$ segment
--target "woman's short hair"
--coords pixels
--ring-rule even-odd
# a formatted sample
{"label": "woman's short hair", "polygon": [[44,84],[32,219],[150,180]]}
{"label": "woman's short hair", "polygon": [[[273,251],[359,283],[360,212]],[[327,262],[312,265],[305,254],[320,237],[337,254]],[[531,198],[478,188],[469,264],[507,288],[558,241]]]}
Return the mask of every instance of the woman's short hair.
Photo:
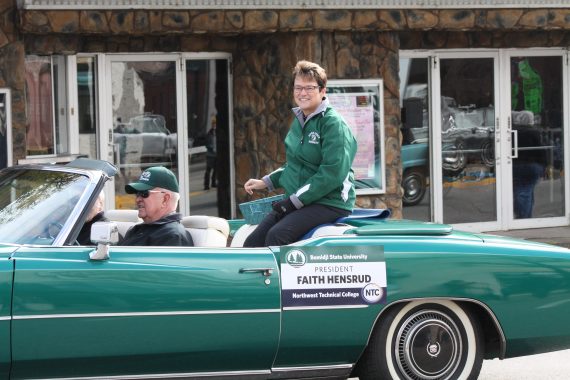
{"label": "woman's short hair", "polygon": [[305,79],[314,79],[318,85],[321,89],[326,87],[327,79],[326,71],[319,65],[315,63],[304,60],[300,60],[295,66],[293,70],[293,82],[297,76],[299,76]]}

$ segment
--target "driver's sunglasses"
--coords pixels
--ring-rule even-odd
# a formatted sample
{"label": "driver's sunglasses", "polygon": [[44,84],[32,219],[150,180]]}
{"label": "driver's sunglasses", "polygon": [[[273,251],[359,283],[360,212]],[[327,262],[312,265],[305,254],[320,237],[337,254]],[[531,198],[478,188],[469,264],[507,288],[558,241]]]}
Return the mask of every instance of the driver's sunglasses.
{"label": "driver's sunglasses", "polygon": [[144,191],[140,191],[136,192],[136,197],[140,197],[145,198],[145,199],[149,197],[150,193],[165,193],[164,191],[154,190],[148,190]]}

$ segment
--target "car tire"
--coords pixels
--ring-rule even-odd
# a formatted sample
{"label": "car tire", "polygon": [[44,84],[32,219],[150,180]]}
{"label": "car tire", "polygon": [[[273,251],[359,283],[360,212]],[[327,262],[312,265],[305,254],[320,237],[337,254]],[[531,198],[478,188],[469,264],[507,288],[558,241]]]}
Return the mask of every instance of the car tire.
{"label": "car tire", "polygon": [[423,170],[416,168],[410,168],[412,169],[407,169],[404,173],[402,181],[403,195],[403,202],[404,206],[412,206],[416,205],[422,201],[425,195],[426,191],[426,177]]}
{"label": "car tire", "polygon": [[423,380],[432,379],[447,379],[470,380],[477,379],[482,365],[484,349],[484,343],[479,322],[455,302],[444,300],[432,300],[430,301],[415,301],[391,308],[382,316],[371,337],[368,348],[359,362],[356,370],[360,380],[387,379]]}
{"label": "car tire", "polygon": [[482,145],[480,151],[481,149],[481,160],[484,165],[490,168],[494,167],[495,163],[495,149],[494,140],[486,140]]}

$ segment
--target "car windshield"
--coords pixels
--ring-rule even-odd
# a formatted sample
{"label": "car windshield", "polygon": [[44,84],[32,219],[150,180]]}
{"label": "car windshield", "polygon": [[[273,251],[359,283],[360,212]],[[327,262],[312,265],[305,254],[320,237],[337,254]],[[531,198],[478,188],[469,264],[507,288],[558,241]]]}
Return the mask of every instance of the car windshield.
{"label": "car windshield", "polygon": [[168,130],[165,126],[165,122],[164,118],[160,115],[156,115],[154,116],[139,116],[131,119],[130,122],[137,130],[143,133],[158,133],[169,134]]}
{"label": "car windshield", "polygon": [[4,243],[27,244],[51,244],[57,236],[89,183],[88,177],[80,174],[54,171],[34,170],[7,170],[0,173],[0,242]]}

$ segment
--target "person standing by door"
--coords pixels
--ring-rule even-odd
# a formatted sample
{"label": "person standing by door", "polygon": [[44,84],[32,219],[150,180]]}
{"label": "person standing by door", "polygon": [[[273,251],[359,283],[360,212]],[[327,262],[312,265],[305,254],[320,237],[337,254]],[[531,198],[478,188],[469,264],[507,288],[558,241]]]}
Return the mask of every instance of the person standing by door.
{"label": "person standing by door", "polygon": [[208,190],[212,187],[216,187],[217,185],[216,169],[217,159],[217,148],[216,131],[217,121],[215,115],[211,122],[211,127],[207,134],[206,139],[206,168],[204,178],[204,190]]}

